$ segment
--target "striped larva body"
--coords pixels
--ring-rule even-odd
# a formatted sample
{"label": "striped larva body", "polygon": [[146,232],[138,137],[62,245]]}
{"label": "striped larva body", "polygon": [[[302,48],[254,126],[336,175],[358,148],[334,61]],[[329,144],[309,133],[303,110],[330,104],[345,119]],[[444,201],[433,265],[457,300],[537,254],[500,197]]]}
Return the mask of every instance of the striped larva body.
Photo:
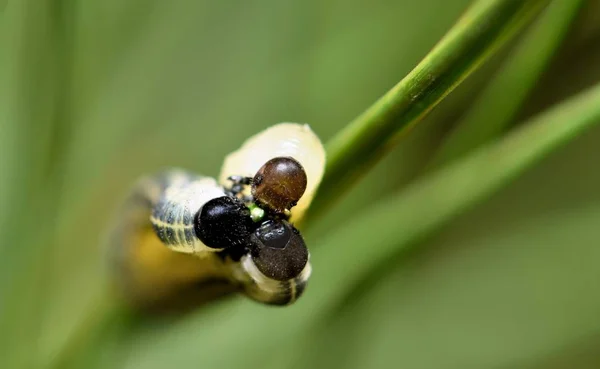
{"label": "striped larva body", "polygon": [[[253,137],[239,150],[228,157],[222,171],[220,182],[181,170],[171,170],[141,179],[130,193],[116,220],[110,239],[117,285],[123,296],[134,305],[143,308],[188,308],[238,290],[256,301],[276,305],[285,305],[294,302],[303,292],[311,272],[308,250],[300,233],[291,222],[301,217],[308,203],[295,214],[295,204],[300,204],[307,194],[312,197],[323,173],[324,152],[318,139],[306,125],[288,124],[277,125]],[[240,159],[257,158],[264,163],[257,167],[248,162],[240,164]],[[252,143],[259,141],[260,151]],[[316,158],[320,165],[310,162]],[[271,142],[271,149],[265,143]]]}
{"label": "striped larva body", "polygon": [[146,181],[157,181],[158,185],[162,184],[159,198],[152,206],[151,223],[159,239],[168,247],[175,251],[187,253],[197,253],[207,251],[215,251],[208,247],[196,236],[194,228],[194,218],[199,210],[210,200],[226,195],[224,191],[213,178],[195,176],[184,171],[174,171],[158,175],[156,179],[151,178]]}

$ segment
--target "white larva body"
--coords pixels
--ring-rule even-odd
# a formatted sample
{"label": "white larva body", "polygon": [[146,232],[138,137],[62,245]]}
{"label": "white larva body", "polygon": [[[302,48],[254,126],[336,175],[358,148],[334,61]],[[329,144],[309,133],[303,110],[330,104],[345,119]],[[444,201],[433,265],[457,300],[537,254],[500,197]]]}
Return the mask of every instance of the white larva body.
{"label": "white larva body", "polygon": [[326,160],[325,150],[320,140],[307,124],[289,123],[279,123],[251,137],[242,144],[241,148],[229,154],[225,159],[219,178],[220,184],[226,184],[228,176],[237,175],[252,177],[264,163],[275,157],[284,156],[289,156],[294,158],[303,166],[307,176],[307,186],[304,194],[298,203],[291,211],[292,215],[291,220],[296,223],[302,218],[315,195],[324,173]]}

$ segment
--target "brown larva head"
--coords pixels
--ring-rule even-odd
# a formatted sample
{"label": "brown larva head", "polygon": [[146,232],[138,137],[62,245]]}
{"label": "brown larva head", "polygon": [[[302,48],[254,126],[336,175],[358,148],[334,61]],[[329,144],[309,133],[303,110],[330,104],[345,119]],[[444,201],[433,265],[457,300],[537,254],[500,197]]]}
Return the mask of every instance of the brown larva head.
{"label": "brown larva head", "polygon": [[307,184],[307,176],[305,170],[298,161],[291,157],[276,157],[266,162],[257,172],[252,181],[252,185],[251,189],[255,202],[260,206],[278,213],[283,213],[296,205],[306,190]]}
{"label": "brown larva head", "polygon": [[298,230],[285,220],[275,221],[267,220],[249,237],[249,244],[253,262],[260,272],[267,277],[279,281],[284,281],[293,279],[300,275],[305,268],[308,262],[309,256],[308,250],[301,235]]}

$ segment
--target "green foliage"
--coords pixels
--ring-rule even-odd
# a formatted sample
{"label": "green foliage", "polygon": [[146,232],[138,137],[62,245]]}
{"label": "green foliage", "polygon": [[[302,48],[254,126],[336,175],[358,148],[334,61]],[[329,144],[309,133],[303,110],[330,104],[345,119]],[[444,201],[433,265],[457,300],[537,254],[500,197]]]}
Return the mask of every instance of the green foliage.
{"label": "green foliage", "polygon": [[499,135],[511,122],[525,98],[534,86],[566,33],[573,19],[584,1],[573,1],[553,2],[528,33],[501,69],[485,89],[480,97],[444,143],[434,159],[434,165],[438,165],[442,162],[448,162]]}
{"label": "green foliage", "polygon": [[[336,367],[359,368],[596,368],[600,363],[598,346],[600,297],[595,281],[599,280],[600,173],[594,159],[600,155],[600,106],[599,1],[525,1],[507,0],[455,1],[236,2],[133,0],[129,1],[23,0],[0,3],[0,201],[4,210],[0,215],[0,368],[279,368]],[[297,304],[284,309],[269,308],[239,297],[221,301],[179,318],[144,317],[122,308],[106,290],[103,233],[118,202],[136,177],[169,165],[216,176],[224,156],[250,135],[276,122],[306,120],[328,145],[328,172],[305,233],[315,271],[307,292]]]}
{"label": "green foliage", "polygon": [[408,130],[419,121],[494,51],[498,45],[517,30],[542,7],[546,5],[547,1],[479,1],[474,4],[417,67],[380,99],[333,138],[328,144],[328,156],[327,175],[324,179],[320,189],[320,199],[313,208],[319,209],[328,206],[332,200],[342,192],[340,188],[346,187],[370,166],[392,146],[399,135]]}

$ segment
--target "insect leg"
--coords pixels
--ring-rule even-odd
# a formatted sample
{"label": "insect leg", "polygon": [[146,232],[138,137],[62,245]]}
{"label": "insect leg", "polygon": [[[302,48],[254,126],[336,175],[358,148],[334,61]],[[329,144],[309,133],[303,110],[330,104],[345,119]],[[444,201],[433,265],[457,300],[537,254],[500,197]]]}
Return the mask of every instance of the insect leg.
{"label": "insect leg", "polygon": [[231,187],[225,189],[228,193],[235,197],[242,196],[245,201],[242,193],[246,190],[247,186],[251,185],[252,181],[252,177],[247,177],[235,175],[227,177],[227,179],[232,182]]}

